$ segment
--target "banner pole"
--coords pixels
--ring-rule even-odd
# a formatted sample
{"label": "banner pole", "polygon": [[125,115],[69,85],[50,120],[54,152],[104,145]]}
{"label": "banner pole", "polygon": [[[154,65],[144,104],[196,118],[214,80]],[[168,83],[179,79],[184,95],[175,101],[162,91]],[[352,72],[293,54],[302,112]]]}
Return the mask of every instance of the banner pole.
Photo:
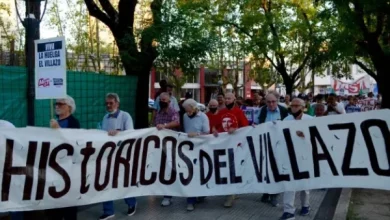
{"label": "banner pole", "polygon": [[50,99],[50,107],[51,111],[50,109],[51,116],[51,119],[54,119],[54,108],[53,110],[54,106],[53,99]]}

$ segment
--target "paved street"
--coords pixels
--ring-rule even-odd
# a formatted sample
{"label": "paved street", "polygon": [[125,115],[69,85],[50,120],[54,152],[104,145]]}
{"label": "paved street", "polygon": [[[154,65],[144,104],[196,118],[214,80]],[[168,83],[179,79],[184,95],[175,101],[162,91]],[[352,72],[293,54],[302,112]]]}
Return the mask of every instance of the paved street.
{"label": "paved street", "polygon": [[[160,207],[161,197],[144,197],[138,199],[137,213],[131,217],[126,216],[127,208],[124,201],[118,201],[115,203],[116,213],[116,219],[122,220],[126,219],[143,220],[182,220],[186,219],[207,220],[215,219],[222,220],[277,220],[281,216],[283,211],[282,204],[282,198],[281,196],[280,207],[274,208],[267,204],[260,203],[261,194],[248,194],[246,195],[240,195],[232,208],[228,209],[223,207],[224,197],[207,197],[204,203],[199,204],[195,207],[195,211],[191,212],[186,212],[186,202],[185,198],[173,198],[173,204],[169,207]],[[297,220],[310,220],[314,218],[323,199],[326,193],[326,190],[312,190],[310,199],[312,211],[310,215],[306,217],[296,216]],[[101,214],[103,205],[99,204],[94,205],[82,208],[79,213],[79,219],[86,220],[96,220]],[[300,208],[300,201],[297,193],[296,200],[297,207]]]}

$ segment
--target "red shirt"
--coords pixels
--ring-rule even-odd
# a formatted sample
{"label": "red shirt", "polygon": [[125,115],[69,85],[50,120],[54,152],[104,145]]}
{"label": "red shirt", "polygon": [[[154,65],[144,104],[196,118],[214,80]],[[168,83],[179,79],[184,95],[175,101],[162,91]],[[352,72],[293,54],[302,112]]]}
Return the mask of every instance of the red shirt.
{"label": "red shirt", "polygon": [[226,108],[225,109],[221,109],[218,113],[216,128],[219,132],[227,132],[229,128],[239,128],[244,127],[249,125],[248,121],[245,115],[241,109],[237,107],[234,107],[230,110]]}
{"label": "red shirt", "polygon": [[209,111],[209,112],[206,113],[207,116],[209,120],[210,129],[210,133],[213,133],[213,127],[216,127],[219,121],[219,116],[217,112],[217,114],[213,114],[213,113]]}

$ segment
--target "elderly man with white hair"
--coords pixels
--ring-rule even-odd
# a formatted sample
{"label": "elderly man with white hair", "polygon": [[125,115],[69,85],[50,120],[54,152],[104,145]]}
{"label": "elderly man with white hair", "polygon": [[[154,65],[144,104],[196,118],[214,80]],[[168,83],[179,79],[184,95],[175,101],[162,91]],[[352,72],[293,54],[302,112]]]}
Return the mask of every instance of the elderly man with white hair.
{"label": "elderly man with white hair", "polygon": [[51,128],[73,128],[77,129],[80,128],[80,124],[78,120],[73,116],[73,114],[76,110],[76,105],[74,99],[70,96],[67,95],[66,98],[61,99],[57,99],[55,103],[55,112],[57,117],[57,121],[56,119],[51,119],[50,124]]}
{"label": "elderly man with white hair", "polygon": [[[210,131],[209,120],[205,113],[201,112],[198,108],[197,102],[193,99],[187,99],[183,104],[186,113],[184,114],[183,119],[183,124],[184,132],[186,132],[190,138],[202,135],[206,135],[210,133]],[[192,211],[194,210],[194,206],[197,200],[193,197],[189,198],[187,198],[187,211]]]}
{"label": "elderly man with white hair", "polygon": [[[70,96],[67,95],[64,99],[57,99],[55,103],[55,112],[58,119],[53,119],[49,122],[51,127],[56,129],[60,128],[64,128],[79,129],[80,127],[80,123],[73,115],[76,110],[76,105],[74,99]],[[77,207],[64,207],[66,208],[51,209],[45,211],[49,220],[77,220]]]}
{"label": "elderly man with white hair", "polygon": [[[291,115],[287,116],[283,121],[294,120],[305,120],[312,119],[313,117],[304,113],[305,104],[304,100],[298,98],[294,98],[290,104],[291,110]],[[294,204],[295,200],[295,192],[287,191],[289,192],[284,192],[284,212],[280,220],[291,220],[295,219],[295,208]],[[304,216],[308,215],[310,211],[309,196],[310,195],[308,190],[300,191],[301,198],[300,196],[302,207],[300,213],[300,215]],[[296,131],[296,135],[302,138],[305,138],[304,132],[300,131]]]}

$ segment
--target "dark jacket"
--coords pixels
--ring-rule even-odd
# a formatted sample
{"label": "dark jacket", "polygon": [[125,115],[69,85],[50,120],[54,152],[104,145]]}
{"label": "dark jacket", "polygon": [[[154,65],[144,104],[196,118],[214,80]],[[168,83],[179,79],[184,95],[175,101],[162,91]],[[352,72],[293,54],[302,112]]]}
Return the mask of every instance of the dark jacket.
{"label": "dark jacket", "polygon": [[[72,115],[71,114],[68,118],[62,119],[63,120],[68,120],[68,126],[67,128],[75,129],[79,129],[80,128],[80,124],[78,120]],[[57,120],[60,121],[61,121],[61,120]]]}
{"label": "dark jacket", "polygon": [[[265,122],[267,115],[267,106],[263,106],[261,109],[261,111],[259,117],[259,122],[260,124]],[[281,120],[282,120],[288,116],[289,115],[288,111],[289,110],[284,107],[280,105],[278,105],[278,106],[280,112]]]}

